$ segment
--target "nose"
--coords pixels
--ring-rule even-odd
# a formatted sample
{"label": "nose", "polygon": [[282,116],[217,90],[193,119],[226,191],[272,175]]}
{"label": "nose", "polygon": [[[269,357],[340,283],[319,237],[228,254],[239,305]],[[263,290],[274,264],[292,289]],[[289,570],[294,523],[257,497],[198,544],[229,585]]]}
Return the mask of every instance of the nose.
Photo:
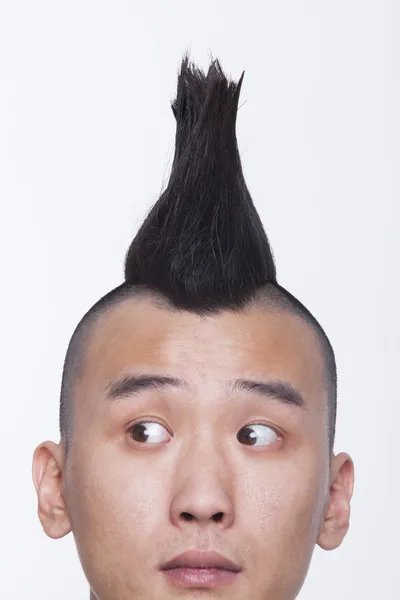
{"label": "nose", "polygon": [[224,529],[232,526],[233,520],[233,509],[230,501],[221,490],[215,489],[208,493],[205,490],[201,491],[198,488],[189,490],[187,484],[184,491],[182,491],[175,497],[171,507],[171,520],[174,525],[181,528],[185,528],[192,523],[203,527],[209,525],[215,524]]}
{"label": "nose", "polygon": [[191,459],[181,466],[176,474],[171,507],[171,521],[176,526],[182,528],[197,526],[206,527],[217,525],[221,530],[232,526],[234,519],[234,514],[232,482],[233,478],[229,477],[229,469],[215,456],[211,457],[208,453],[197,452],[195,458],[192,453]]}

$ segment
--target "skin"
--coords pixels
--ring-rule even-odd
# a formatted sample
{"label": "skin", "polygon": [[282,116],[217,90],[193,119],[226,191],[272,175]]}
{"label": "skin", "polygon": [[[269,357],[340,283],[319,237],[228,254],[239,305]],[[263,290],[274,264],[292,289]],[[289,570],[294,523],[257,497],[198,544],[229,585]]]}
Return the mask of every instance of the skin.
{"label": "skin", "polygon": [[[36,448],[33,461],[33,478],[38,496],[38,514],[46,535],[56,539],[73,532],[81,563],[91,589],[91,600],[227,599],[236,600],[294,600],[304,582],[316,543],[327,551],[339,547],[348,529],[355,468],[348,453],[329,456],[327,429],[328,417],[321,348],[314,330],[296,315],[253,307],[245,314],[226,312],[203,318],[183,311],[175,313],[156,307],[149,299],[127,299],[107,311],[94,326],[87,344],[83,371],[76,387],[73,409],[75,434],[66,460],[64,443],[45,442]],[[216,550],[243,567],[235,582],[226,587],[202,589],[173,587],[159,570],[160,564],[188,549]],[[107,386],[125,374],[163,374],[186,379],[189,389],[144,390],[113,401],[105,397]],[[290,382],[305,398],[306,408],[290,405],[247,391],[225,392],[225,383],[238,377],[266,381],[276,378]],[[261,423],[255,445],[238,440],[237,434],[253,423]],[[136,422],[157,421],[156,430],[145,429],[149,437],[140,442],[140,430],[127,431]],[[223,512],[220,521],[212,516]]]}

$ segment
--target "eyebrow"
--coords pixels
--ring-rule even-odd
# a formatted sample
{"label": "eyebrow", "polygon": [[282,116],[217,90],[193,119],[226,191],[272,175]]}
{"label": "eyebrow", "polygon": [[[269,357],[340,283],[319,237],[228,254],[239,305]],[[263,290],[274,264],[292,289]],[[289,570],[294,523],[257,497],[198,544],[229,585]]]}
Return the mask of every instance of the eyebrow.
{"label": "eyebrow", "polygon": [[[142,374],[140,375],[129,375],[124,377],[109,384],[105,390],[106,398],[112,400],[120,399],[149,389],[158,389],[176,388],[188,391],[189,387],[188,383],[184,380],[179,378],[163,375]],[[307,409],[307,405],[301,393],[296,389],[287,381],[276,379],[268,381],[257,381],[249,379],[240,378],[227,383],[227,390],[253,392],[265,398],[277,400],[279,402],[286,405],[299,407],[303,409]]]}

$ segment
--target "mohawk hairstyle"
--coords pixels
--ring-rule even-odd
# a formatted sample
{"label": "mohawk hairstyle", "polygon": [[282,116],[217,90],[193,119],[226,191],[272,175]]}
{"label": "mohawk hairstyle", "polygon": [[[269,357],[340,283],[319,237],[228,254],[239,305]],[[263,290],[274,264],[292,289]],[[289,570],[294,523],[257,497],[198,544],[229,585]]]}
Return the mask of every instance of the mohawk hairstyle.
{"label": "mohawk hairstyle", "polygon": [[125,281],[98,301],[84,316],[78,324],[69,343],[62,378],[60,409],[60,431],[68,446],[73,432],[70,401],[76,379],[83,367],[85,342],[88,331],[99,314],[128,296],[147,295],[165,309],[190,311],[202,315],[215,314],[224,309],[240,312],[252,304],[258,302],[294,313],[310,324],[318,334],[325,360],[329,418],[329,447],[332,452],[335,435],[337,380],[334,352],[324,330],[305,306],[277,282],[275,263],[268,239],[245,182],[235,132],[238,103],[244,72],[237,83],[227,80],[218,60],[213,60],[206,75],[190,62],[187,52],[183,57],[179,74],[176,98],[171,105],[176,121],[175,151],[170,177],[166,188],[148,214],[125,255]]}
{"label": "mohawk hairstyle", "polygon": [[244,71],[237,84],[227,81],[218,60],[213,61],[206,76],[198,68],[189,66],[189,58],[185,54],[178,79],[177,96],[171,106],[177,122],[174,159],[168,186],[148,215],[127,252],[125,267],[125,280],[133,284],[143,283],[167,296],[178,309],[210,309],[224,305],[236,308],[245,304],[266,281],[276,282],[276,272],[270,245],[244,180],[235,131],[238,102]]}

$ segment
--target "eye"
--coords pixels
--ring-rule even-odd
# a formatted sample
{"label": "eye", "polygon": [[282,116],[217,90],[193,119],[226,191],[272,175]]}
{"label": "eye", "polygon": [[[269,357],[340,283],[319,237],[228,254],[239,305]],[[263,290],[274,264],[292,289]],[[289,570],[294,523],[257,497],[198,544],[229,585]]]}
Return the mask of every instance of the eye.
{"label": "eye", "polygon": [[168,441],[169,434],[164,426],[157,422],[151,421],[143,421],[133,425],[133,426],[129,428],[128,432],[134,441],[141,443],[146,442],[149,438],[152,439],[151,444],[156,444],[164,441]]}
{"label": "eye", "polygon": [[[247,445],[255,446],[266,445],[270,445],[276,442],[279,438],[278,433],[271,427],[264,424],[251,424],[253,425],[248,425],[241,429],[237,436],[238,441]],[[257,438],[266,443],[256,444]]]}

